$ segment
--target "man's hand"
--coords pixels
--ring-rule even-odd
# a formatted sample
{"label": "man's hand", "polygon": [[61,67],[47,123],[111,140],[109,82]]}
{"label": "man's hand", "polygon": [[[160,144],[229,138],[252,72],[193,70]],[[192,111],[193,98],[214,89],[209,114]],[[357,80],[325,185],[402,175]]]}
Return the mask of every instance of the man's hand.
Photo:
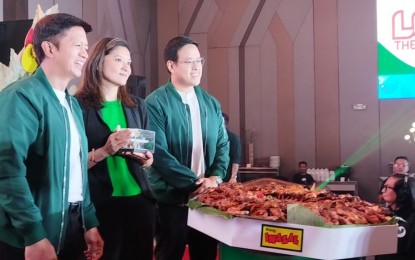
{"label": "man's hand", "polygon": [[197,190],[192,193],[192,197],[193,196],[197,195],[203,192],[208,188],[213,187],[218,187],[218,185],[217,180],[215,176],[211,176],[208,178],[202,178],[197,180],[195,184],[198,185],[202,184],[201,185]]}
{"label": "man's hand", "polygon": [[49,260],[56,260],[58,259],[54,248],[50,242],[47,238],[45,238],[33,244],[25,247],[25,260],[38,260],[42,259]]}
{"label": "man's hand", "polygon": [[235,177],[232,176],[228,182],[231,183],[237,183],[237,179],[235,175]]}
{"label": "man's hand", "polygon": [[84,252],[87,260],[96,260],[100,258],[102,256],[103,252],[104,242],[101,237],[99,233],[97,228],[93,228],[87,231],[86,231],[84,235],[87,246],[87,250],[85,251]]}

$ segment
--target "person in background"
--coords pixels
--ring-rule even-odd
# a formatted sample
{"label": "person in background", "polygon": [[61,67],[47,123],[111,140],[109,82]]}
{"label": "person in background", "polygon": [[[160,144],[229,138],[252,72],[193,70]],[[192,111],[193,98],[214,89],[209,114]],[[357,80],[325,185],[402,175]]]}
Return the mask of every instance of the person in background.
{"label": "person in background", "polygon": [[[394,160],[394,161],[395,162],[388,164],[392,166],[392,175],[395,174],[408,174],[409,170],[409,162],[407,157],[405,156],[397,156]],[[382,194],[383,187],[386,181],[386,179],[382,181],[382,182],[379,189],[379,198],[380,203],[384,203],[383,199]]]}
{"label": "person in background", "polygon": [[125,260],[142,259],[153,260],[153,244],[155,228],[155,200],[149,186],[148,178],[144,168],[151,166],[154,157],[150,151],[143,153],[120,152],[120,148],[130,143],[131,133],[127,128],[148,129],[147,109],[143,99],[127,93],[126,82],[131,73],[131,53],[126,41],[116,38],[104,38],[96,43],[93,47],[81,78],[79,90],[76,94],[83,111],[86,133],[88,138],[89,156],[89,179],[92,199],[97,209],[97,215],[100,222],[99,229],[106,243],[102,259],[121,259]]}
{"label": "person in background", "polygon": [[298,163],[299,171],[293,177],[292,182],[310,187],[310,186],[314,184],[315,181],[311,175],[307,173],[308,165],[307,167],[307,162],[303,161],[301,161]]}
{"label": "person in background", "polygon": [[227,170],[227,174],[223,181],[226,182],[233,183],[237,182],[237,176],[239,168],[241,157],[241,145],[239,137],[237,135],[230,131],[228,127],[229,123],[229,117],[226,113],[222,113],[222,114],[225,124],[229,141],[229,159],[230,157],[229,165]]}
{"label": "person in background", "polygon": [[88,44],[86,33],[91,31],[91,26],[83,20],[68,14],[60,13],[45,16],[36,23],[34,30],[34,49],[39,67],[33,75],[11,84],[0,93],[0,203],[0,260],[17,259],[80,259],[85,255],[87,259],[98,259],[102,255],[103,243],[97,228],[98,222],[95,215],[95,209],[90,199],[89,187],[87,177],[87,142],[83,126],[82,113],[77,101],[67,93],[67,86],[70,80],[81,75],[82,68],[88,56]]}
{"label": "person in background", "polygon": [[392,165],[392,174],[396,174],[401,173],[401,174],[408,173],[409,171],[409,162],[407,157],[405,156],[397,156],[394,161]]}
{"label": "person in background", "polygon": [[398,222],[398,241],[397,252],[396,254],[382,255],[376,256],[376,260],[393,260],[397,259],[407,260],[414,259],[415,253],[415,179],[407,174],[394,174],[387,178],[385,183],[382,188],[381,195],[383,199],[388,205],[389,209],[394,213]]}
{"label": "person in background", "polygon": [[149,170],[150,181],[158,203],[158,218],[157,222],[155,255],[157,260],[181,260],[188,242],[190,258],[194,260],[215,259],[217,251],[217,241],[210,237],[194,229],[187,226],[188,210],[187,204],[190,197],[205,191],[208,187],[216,187],[223,182],[229,161],[229,146],[228,138],[224,125],[219,102],[199,86],[202,74],[204,59],[200,54],[197,43],[188,37],[180,36],[170,40],[165,47],[164,56],[167,68],[170,74],[170,80],[147,97],[146,102],[149,110],[150,128],[156,132],[156,143],[153,166]]}

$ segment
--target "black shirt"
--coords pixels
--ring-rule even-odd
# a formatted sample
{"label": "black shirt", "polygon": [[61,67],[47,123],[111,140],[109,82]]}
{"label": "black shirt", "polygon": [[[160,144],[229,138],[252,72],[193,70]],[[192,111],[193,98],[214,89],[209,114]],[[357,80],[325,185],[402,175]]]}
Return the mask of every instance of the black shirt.
{"label": "black shirt", "polygon": [[398,246],[396,254],[380,255],[375,257],[376,260],[411,260],[415,259],[415,210],[410,207],[400,209],[395,212],[396,216],[397,216],[405,220],[405,221],[398,220]]}
{"label": "black shirt", "polygon": [[313,178],[310,174],[306,173],[307,174],[297,173],[293,176],[292,182],[293,181],[295,183],[304,185],[309,186],[313,184],[315,182]]}
{"label": "black shirt", "polygon": [[227,130],[230,146],[229,152],[229,156],[230,158],[226,176],[223,181],[229,181],[231,177],[232,173],[232,164],[240,164],[241,156],[241,145],[239,137],[235,134]]}

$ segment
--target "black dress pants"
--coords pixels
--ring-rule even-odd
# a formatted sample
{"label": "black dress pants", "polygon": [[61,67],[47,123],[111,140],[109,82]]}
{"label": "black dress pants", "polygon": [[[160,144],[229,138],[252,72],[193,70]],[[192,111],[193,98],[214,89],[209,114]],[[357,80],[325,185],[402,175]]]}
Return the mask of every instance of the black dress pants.
{"label": "black dress pants", "polygon": [[10,245],[0,241],[0,259],[3,260],[23,260],[25,259],[24,254],[24,249],[22,249],[11,246]]}
{"label": "black dress pants", "polygon": [[218,241],[194,229],[187,226],[188,208],[187,206],[176,206],[164,204],[158,204],[157,213],[156,240],[156,248],[155,250],[156,260],[182,260],[186,245],[187,243],[189,246],[189,254],[191,260],[215,260],[216,258]]}
{"label": "black dress pants", "polygon": [[[84,255],[83,252],[86,247],[83,228],[82,227],[82,222],[81,211],[82,203],[78,203],[70,204],[68,212],[68,223],[66,231],[66,235],[64,244],[63,249],[59,252],[58,257],[59,260],[77,260],[84,259]],[[25,253],[24,249],[14,247],[0,241],[0,260],[23,260],[25,259],[24,255]]]}
{"label": "black dress pants", "polygon": [[80,260],[84,259],[84,253],[83,253],[86,249],[86,244],[84,235],[84,231],[82,225],[82,216],[81,212],[82,204],[80,201],[75,203],[70,203],[68,214],[68,225],[66,230],[66,234],[63,248],[58,254],[58,260]]}
{"label": "black dress pants", "polygon": [[101,260],[153,260],[153,250],[156,216],[156,210],[155,203],[151,200],[143,195],[138,195],[129,197],[112,197],[109,201],[102,205],[96,207],[97,215],[100,225],[98,228],[104,241],[104,253]]}

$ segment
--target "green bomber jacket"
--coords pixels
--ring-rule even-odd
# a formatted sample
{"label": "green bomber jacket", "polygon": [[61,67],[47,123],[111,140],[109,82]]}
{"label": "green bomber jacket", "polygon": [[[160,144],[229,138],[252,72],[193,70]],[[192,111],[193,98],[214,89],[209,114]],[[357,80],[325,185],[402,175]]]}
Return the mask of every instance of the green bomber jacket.
{"label": "green bomber jacket", "polygon": [[[198,188],[195,184],[197,178],[191,169],[192,141],[192,125],[189,106],[183,103],[180,95],[175,89],[170,80],[167,84],[160,87],[148,96],[145,100],[148,108],[150,123],[150,129],[155,131],[156,135],[156,143],[153,166],[149,170],[149,177],[152,188],[158,202],[173,205],[183,205],[187,204],[189,198],[189,194]],[[229,161],[229,145],[228,138],[221,112],[221,108],[218,101],[197,85],[195,91],[199,103],[201,119],[204,156],[206,168],[205,177],[216,176],[223,178],[225,177]]]}

